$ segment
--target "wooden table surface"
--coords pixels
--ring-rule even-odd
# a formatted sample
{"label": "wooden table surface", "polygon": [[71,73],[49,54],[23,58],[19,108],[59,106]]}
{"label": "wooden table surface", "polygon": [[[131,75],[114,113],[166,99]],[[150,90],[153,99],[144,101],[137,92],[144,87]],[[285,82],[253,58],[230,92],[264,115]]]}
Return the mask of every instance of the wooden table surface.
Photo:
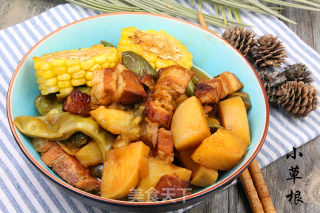
{"label": "wooden table surface", "polygon": [[[320,163],[319,159],[320,153],[320,136],[304,146],[299,148],[298,151],[304,154],[302,158],[298,163],[300,168],[300,175],[304,180],[293,185],[291,181],[287,181],[289,173],[289,168],[297,163],[292,160],[284,158],[278,160],[262,170],[271,196],[277,212],[295,212],[299,213],[308,212],[320,212]],[[46,10],[59,4],[66,3],[62,0],[0,0],[0,30],[30,18]],[[188,211],[188,213],[196,213],[201,212],[205,213],[218,212],[250,212],[250,207],[240,183],[238,184],[218,192],[210,198],[203,201],[202,203]],[[295,32],[307,43],[318,52],[320,52],[320,12],[310,12],[290,8],[286,8],[282,13],[288,17],[300,23],[296,25],[289,24],[289,27]],[[289,193],[291,189],[301,191],[301,196],[304,204],[296,206],[289,203],[285,195]]]}

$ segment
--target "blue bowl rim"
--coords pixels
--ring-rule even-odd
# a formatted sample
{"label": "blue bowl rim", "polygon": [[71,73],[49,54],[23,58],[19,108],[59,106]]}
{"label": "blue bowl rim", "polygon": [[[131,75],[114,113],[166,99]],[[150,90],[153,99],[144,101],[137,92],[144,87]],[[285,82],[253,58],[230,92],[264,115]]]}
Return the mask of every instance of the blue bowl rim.
{"label": "blue bowl rim", "polygon": [[[16,142],[24,154],[32,164],[46,176],[58,185],[60,185],[66,189],[79,195],[96,201],[105,202],[110,205],[125,206],[129,207],[136,206],[162,206],[170,204],[184,203],[191,199],[195,198],[199,196],[203,196],[209,193],[217,190],[228,185],[246,169],[256,156],[262,147],[267,134],[269,123],[269,105],[267,96],[263,84],[251,63],[234,47],[221,37],[206,29],[204,29],[197,25],[184,20],[164,15],[142,12],[118,12],[116,13],[101,14],[81,19],[61,27],[50,33],[34,45],[26,54],[19,63],[12,76],[7,93],[7,113],[9,125]],[[244,165],[218,184],[214,186],[212,186],[193,194],[178,198],[164,201],[152,202],[140,202],[124,201],[105,198],[85,192],[55,177],[40,165],[29,153],[16,132],[11,114],[11,93],[17,74],[26,60],[36,47],[44,42],[50,37],[61,30],[83,21],[99,18],[106,16],[116,16],[119,15],[134,15],[155,16],[181,22],[190,25],[208,33],[216,37],[220,40],[234,49],[244,60],[248,64],[255,76],[263,93],[266,107],[266,119],[263,134],[256,149],[250,157],[244,164]]]}

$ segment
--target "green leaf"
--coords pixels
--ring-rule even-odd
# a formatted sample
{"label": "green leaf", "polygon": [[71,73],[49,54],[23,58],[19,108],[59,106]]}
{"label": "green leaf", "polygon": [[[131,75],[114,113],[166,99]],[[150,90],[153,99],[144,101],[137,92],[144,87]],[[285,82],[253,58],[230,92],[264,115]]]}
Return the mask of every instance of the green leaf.
{"label": "green leaf", "polygon": [[115,46],[108,42],[101,40],[101,42],[100,43],[106,47],[115,47]]}

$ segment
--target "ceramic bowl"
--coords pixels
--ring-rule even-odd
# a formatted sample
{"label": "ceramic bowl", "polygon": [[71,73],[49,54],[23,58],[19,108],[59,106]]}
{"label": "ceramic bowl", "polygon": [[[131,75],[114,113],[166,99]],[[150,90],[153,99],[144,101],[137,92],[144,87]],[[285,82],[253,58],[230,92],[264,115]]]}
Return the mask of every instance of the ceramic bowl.
{"label": "ceramic bowl", "polygon": [[[198,202],[231,183],[249,164],[255,157],[262,146],[267,132],[269,117],[268,103],[265,92],[256,72],[245,57],[220,37],[212,33],[186,21],[164,16],[145,13],[114,13],[95,16],[80,20],[65,26],[48,35],[35,45],[23,58],[13,74],[8,92],[7,103],[8,118],[12,132],[20,148],[26,156],[41,173],[58,186],[75,197],[98,207],[119,211],[154,211],[167,211],[181,208]],[[32,57],[48,53],[64,50],[91,46],[104,40],[116,45],[119,42],[121,29],[134,26],[142,30],[152,29],[157,30],[164,30],[182,42],[194,56],[193,63],[207,72],[207,74],[213,77],[224,71],[234,72],[244,85],[243,91],[249,93],[252,103],[252,107],[248,113],[251,136],[251,143],[244,158],[230,170],[219,177],[218,181],[212,185],[198,190],[192,194],[181,198],[153,203],[135,202],[107,199],[84,192],[66,183],[41,161],[40,156],[33,147],[29,138],[20,133],[13,125],[13,119],[17,116],[26,115],[33,116],[37,115],[34,105],[34,100],[39,93],[34,72]]]}

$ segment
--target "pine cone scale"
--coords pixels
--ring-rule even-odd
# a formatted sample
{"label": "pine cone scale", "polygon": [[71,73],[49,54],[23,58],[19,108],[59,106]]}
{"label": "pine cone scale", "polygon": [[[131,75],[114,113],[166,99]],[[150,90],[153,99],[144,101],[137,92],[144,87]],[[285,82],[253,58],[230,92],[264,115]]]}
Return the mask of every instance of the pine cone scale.
{"label": "pine cone scale", "polygon": [[277,102],[282,108],[285,112],[296,117],[304,117],[308,115],[311,111],[316,109],[318,101],[316,88],[312,86],[301,81],[300,82],[294,81],[289,81],[282,84],[277,94]]}
{"label": "pine cone scale", "polygon": [[259,68],[268,67],[277,67],[281,65],[284,61],[285,60],[283,59],[287,57],[285,48],[284,47],[281,42],[278,38],[271,35],[264,35],[259,38],[257,42],[258,47],[255,49],[255,53],[253,55],[254,65]]}
{"label": "pine cone scale", "polygon": [[282,74],[284,76],[289,80],[287,81],[302,81],[305,83],[309,83],[313,82],[313,80],[311,74],[312,74],[311,71],[309,71],[307,66],[301,63],[296,64],[290,65],[287,66]]}
{"label": "pine cone scale", "polygon": [[232,28],[228,28],[222,35],[222,37],[226,40],[233,46],[241,52],[244,56],[251,55],[256,45],[256,39],[253,37],[257,36],[251,31],[245,28],[239,27],[230,27]]}

